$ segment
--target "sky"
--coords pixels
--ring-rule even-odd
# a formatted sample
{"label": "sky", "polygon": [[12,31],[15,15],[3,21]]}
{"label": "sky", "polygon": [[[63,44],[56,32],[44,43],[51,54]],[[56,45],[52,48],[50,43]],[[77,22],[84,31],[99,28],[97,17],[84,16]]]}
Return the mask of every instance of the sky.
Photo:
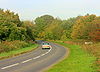
{"label": "sky", "polygon": [[97,14],[95,15],[100,16],[100,0],[0,0],[0,8],[5,9],[3,10],[7,10],[7,9],[16,13],[18,13],[21,20],[33,20],[38,17],[44,15],[48,14],[49,15],[53,15],[51,16],[57,17],[61,19],[67,19],[71,17],[75,17],[81,15],[86,15],[87,13],[92,14]]}

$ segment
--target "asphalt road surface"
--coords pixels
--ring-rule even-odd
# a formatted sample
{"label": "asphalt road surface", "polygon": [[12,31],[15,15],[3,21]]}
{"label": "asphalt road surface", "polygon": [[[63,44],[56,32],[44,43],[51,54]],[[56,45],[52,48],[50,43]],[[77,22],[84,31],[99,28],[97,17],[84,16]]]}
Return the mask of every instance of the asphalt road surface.
{"label": "asphalt road surface", "polygon": [[58,45],[51,43],[50,44],[52,47],[50,49],[42,50],[41,46],[41,42],[43,41],[38,41],[38,42],[40,45],[40,47],[33,51],[28,53],[22,54],[22,55],[11,58],[6,59],[2,60],[0,60],[0,72],[41,72],[46,68],[57,62],[57,61],[61,59],[65,56],[66,52],[67,52],[65,48],[59,45]]}

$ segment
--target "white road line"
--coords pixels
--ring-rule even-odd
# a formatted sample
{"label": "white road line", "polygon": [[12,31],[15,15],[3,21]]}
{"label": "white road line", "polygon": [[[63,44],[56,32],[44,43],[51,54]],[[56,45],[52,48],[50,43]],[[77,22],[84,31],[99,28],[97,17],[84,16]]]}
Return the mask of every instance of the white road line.
{"label": "white road line", "polygon": [[[51,46],[50,50],[49,50],[45,53],[39,56],[35,57],[31,59],[26,60],[21,62],[22,63],[25,63],[32,60],[33,59],[35,59],[40,58],[40,57],[45,55],[49,53],[52,49],[52,48]],[[12,67],[17,65],[20,64],[20,63],[15,63],[17,64],[11,64],[13,65],[6,66],[0,69],[4,69]]]}
{"label": "white road line", "polygon": [[44,54],[40,55],[42,56],[46,55]]}
{"label": "white road line", "polygon": [[12,67],[18,65],[20,63],[15,63],[17,64],[13,64],[2,68],[0,69],[4,69]]}
{"label": "white road line", "polygon": [[38,56],[32,59],[36,59],[42,56]]}
{"label": "white road line", "polygon": [[26,60],[20,63],[25,63],[33,59],[29,59],[27,60]]}
{"label": "white road line", "polygon": [[46,52],[44,55],[48,54],[50,52]]}

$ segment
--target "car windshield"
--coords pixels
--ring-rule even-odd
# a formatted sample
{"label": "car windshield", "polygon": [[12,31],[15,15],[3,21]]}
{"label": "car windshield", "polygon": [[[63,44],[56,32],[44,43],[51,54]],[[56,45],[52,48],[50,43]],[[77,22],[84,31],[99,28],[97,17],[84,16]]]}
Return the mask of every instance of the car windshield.
{"label": "car windshield", "polygon": [[43,43],[43,45],[49,45],[49,43]]}

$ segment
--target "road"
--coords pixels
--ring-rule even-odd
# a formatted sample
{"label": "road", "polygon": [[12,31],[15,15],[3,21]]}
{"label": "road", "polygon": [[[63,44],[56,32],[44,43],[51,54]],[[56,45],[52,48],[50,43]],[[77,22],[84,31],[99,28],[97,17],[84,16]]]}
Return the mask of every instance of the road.
{"label": "road", "polygon": [[[2,60],[0,60],[0,72],[42,72],[42,70],[50,66],[55,63],[59,60],[63,58],[67,52],[65,48],[59,45],[58,45],[51,43],[49,44],[53,47],[51,49],[43,50],[42,51],[41,46],[35,50],[31,52],[23,54],[22,55],[11,58],[6,59]],[[42,41],[39,41],[40,44]]]}

